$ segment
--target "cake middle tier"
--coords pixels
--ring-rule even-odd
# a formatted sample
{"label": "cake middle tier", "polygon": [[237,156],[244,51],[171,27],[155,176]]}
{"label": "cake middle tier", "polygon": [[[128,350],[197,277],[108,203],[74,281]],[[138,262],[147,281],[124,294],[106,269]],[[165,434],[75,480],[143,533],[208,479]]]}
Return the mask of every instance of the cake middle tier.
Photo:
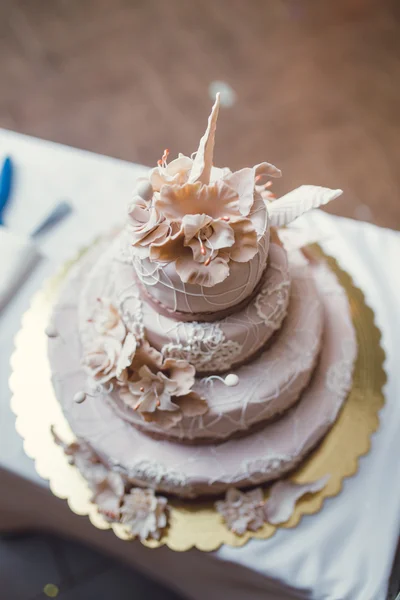
{"label": "cake middle tier", "polygon": [[[269,264],[262,278],[260,287],[255,297],[242,308],[221,320],[210,322],[181,322],[159,313],[151,303],[141,299],[141,295],[130,266],[113,260],[111,275],[115,285],[114,295],[116,304],[128,330],[135,331],[140,327],[144,327],[146,339],[166,358],[177,358],[186,360],[195,367],[197,373],[221,373],[243,364],[256,354],[266,343],[274,332],[279,329],[286,314],[289,299],[290,281],[288,262],[286,253],[278,240],[270,246]],[[90,307],[90,300],[102,295],[102,290],[89,286],[85,292],[86,302]],[[104,270],[104,274],[110,271],[109,260],[106,256],[97,269]],[[106,279],[100,275],[97,281]]]}
{"label": "cake middle tier", "polygon": [[132,252],[129,242],[129,236],[125,231],[121,235],[121,242],[119,255],[135,275],[137,284],[141,289],[142,295],[155,307],[158,312],[184,322],[202,321],[214,321],[222,318],[235,311],[237,306],[244,306],[256,292],[266,268],[270,244],[270,230],[267,226],[257,243],[257,253],[249,262],[241,262],[229,261],[230,272],[228,277],[210,288],[197,284],[184,283],[177,272],[174,263],[164,264],[156,262],[152,262],[147,258],[140,258]]}
{"label": "cake middle tier", "polygon": [[244,308],[221,320],[212,322],[182,322],[166,317],[155,310],[151,304],[143,301],[131,266],[118,258],[119,239],[117,238],[101,256],[93,268],[82,291],[80,301],[80,329],[82,342],[92,342],[87,337],[92,329],[86,327],[98,298],[109,299],[118,309],[128,330],[133,332],[138,337],[145,336],[152,346],[161,352],[165,358],[183,358],[194,366],[198,374],[213,373],[222,373],[242,364],[258,353],[265,345],[275,331],[279,329],[287,312],[290,289],[290,275],[287,254],[277,238],[271,245],[268,266],[263,275],[258,292]]}

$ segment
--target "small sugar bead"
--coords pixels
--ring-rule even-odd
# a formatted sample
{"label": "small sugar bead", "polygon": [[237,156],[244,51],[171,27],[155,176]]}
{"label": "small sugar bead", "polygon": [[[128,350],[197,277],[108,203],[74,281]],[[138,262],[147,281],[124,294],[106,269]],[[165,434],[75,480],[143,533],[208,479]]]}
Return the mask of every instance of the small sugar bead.
{"label": "small sugar bead", "polygon": [[83,391],[78,391],[75,395],[73,401],[79,404],[85,401],[87,394]]}
{"label": "small sugar bead", "polygon": [[50,325],[50,324],[46,327],[45,332],[45,333],[49,338],[53,338],[58,336],[58,333],[54,325]]}
{"label": "small sugar bead", "polygon": [[231,373],[226,376],[224,382],[226,386],[231,387],[236,386],[239,382],[239,377],[235,374]]}
{"label": "small sugar bead", "polygon": [[148,181],[144,181],[139,183],[136,189],[136,193],[144,200],[147,202],[150,201],[153,195],[153,189],[150,182]]}

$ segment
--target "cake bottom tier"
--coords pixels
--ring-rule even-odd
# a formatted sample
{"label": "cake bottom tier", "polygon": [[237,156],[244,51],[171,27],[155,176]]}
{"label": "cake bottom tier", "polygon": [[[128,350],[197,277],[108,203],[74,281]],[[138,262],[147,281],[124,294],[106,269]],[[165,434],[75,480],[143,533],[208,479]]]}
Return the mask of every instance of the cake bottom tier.
{"label": "cake bottom tier", "polygon": [[[143,433],[119,416],[104,396],[88,397],[84,404],[77,404],[73,399],[77,391],[86,388],[86,377],[80,366],[80,347],[77,308],[77,300],[82,282],[82,267],[78,267],[62,294],[62,302],[54,315],[55,327],[59,335],[50,341],[50,360],[56,394],[72,429],[78,438],[86,442],[106,465],[123,475],[133,484],[153,487],[158,490],[184,497],[218,494],[232,486],[241,487],[258,484],[278,478],[296,466],[322,438],[334,422],[351,386],[353,368],[357,347],[347,297],[335,277],[323,262],[312,267],[312,273],[323,305],[324,331],[322,350],[311,381],[297,404],[278,419],[243,437],[216,444],[191,446],[169,441],[158,441]],[[301,348],[291,348],[297,355],[301,354]],[[264,353],[267,368],[268,353]]]}

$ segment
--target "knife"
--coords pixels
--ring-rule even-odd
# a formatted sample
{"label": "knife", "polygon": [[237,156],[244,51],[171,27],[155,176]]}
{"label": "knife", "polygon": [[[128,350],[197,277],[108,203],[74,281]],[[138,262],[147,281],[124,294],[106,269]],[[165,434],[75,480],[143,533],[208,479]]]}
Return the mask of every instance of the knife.
{"label": "knife", "polygon": [[45,233],[57,224],[72,212],[72,207],[70,203],[64,200],[56,204],[56,205],[45,218],[37,227],[37,228],[29,234],[31,238],[36,238]]}

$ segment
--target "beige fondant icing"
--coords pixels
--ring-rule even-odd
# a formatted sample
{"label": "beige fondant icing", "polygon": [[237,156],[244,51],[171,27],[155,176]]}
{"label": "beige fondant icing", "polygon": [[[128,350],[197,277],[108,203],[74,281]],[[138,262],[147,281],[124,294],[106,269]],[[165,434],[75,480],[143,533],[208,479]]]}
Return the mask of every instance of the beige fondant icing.
{"label": "beige fondant icing", "polygon": [[[347,297],[328,267],[322,264],[310,267],[310,275],[315,282],[323,304],[324,320],[324,342],[314,376],[297,404],[280,418],[254,433],[216,445],[186,446],[179,443],[155,441],[138,430],[116,414],[105,396],[88,397],[84,404],[77,404],[72,400],[77,391],[85,389],[86,377],[80,365],[80,349],[77,299],[89,272],[98,257],[98,248],[95,256],[92,252],[71,274],[60,296],[60,300],[54,311],[53,321],[61,336],[49,339],[49,354],[55,390],[67,418],[77,437],[86,441],[99,457],[115,471],[122,474],[129,482],[188,497],[205,494],[218,494],[233,486],[238,487],[253,485],[278,478],[298,464],[324,435],[335,420],[351,384],[351,376],[357,347]],[[289,343],[289,356],[301,355],[302,345]],[[240,373],[240,383],[246,382],[246,387],[251,391],[256,382]],[[277,389],[275,401],[279,403],[279,393]],[[237,387],[227,388],[232,393]],[[301,329],[302,325],[299,321],[297,327]]]}

